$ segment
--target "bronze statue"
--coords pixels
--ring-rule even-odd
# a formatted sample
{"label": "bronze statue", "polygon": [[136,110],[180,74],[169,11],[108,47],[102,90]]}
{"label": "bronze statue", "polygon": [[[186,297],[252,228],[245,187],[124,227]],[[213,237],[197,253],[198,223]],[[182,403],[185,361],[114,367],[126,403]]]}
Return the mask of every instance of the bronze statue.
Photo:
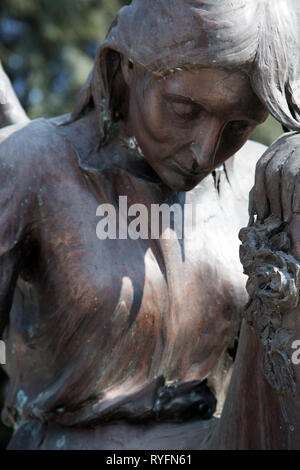
{"label": "bronze statue", "polygon": [[[26,115],[0,132],[0,265],[1,287],[0,336],[6,342],[9,383],[2,418],[7,425],[15,428],[9,449],[174,449],[235,448],[282,448],[287,442],[279,430],[280,404],[270,382],[259,369],[262,352],[260,330],[244,322],[239,339],[243,309],[247,301],[246,280],[239,259],[239,229],[247,224],[248,194],[253,184],[255,164],[265,148],[248,140],[254,128],[271,114],[289,130],[299,131],[299,48],[297,8],[296,1],[212,0],[136,0],[119,12],[100,48],[94,66],[73,114],[48,120],[40,119],[28,123]],[[117,201],[126,196],[128,205],[141,204],[151,212],[152,205],[197,206],[197,219],[193,237],[154,237],[100,239],[96,237],[97,209],[102,203],[115,207],[119,222],[124,216],[128,225],[131,215],[123,214]],[[252,230],[264,231],[266,214],[259,216],[261,210],[269,211],[269,186],[263,187],[265,167],[259,170],[251,204]],[[247,237],[255,236],[244,232],[244,261],[248,255]],[[292,398],[290,414],[295,417],[298,410]],[[276,179],[278,194],[280,183],[275,170],[269,176]],[[257,422],[249,424],[255,408]],[[231,376],[238,341],[238,356]],[[298,227],[292,234],[297,239]]]}

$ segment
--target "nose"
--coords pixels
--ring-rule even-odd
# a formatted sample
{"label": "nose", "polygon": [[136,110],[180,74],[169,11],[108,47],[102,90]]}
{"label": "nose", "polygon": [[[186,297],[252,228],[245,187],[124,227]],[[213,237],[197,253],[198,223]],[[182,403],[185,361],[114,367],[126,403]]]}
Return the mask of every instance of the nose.
{"label": "nose", "polygon": [[194,159],[194,163],[193,167],[199,170],[207,171],[211,171],[214,167],[215,159],[216,155],[219,145],[222,133],[223,128],[218,122],[214,121],[210,121],[201,124],[201,129],[197,128],[197,133],[194,140],[191,144],[190,148]]}

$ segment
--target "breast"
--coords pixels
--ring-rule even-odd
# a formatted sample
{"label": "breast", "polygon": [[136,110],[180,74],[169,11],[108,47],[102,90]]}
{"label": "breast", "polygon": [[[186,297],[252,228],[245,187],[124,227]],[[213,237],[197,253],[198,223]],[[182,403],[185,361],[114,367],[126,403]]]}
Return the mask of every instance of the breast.
{"label": "breast", "polygon": [[[82,175],[76,186],[60,192],[60,212],[55,211],[54,202],[48,209],[45,225],[38,227],[39,251],[36,255],[36,266],[30,278],[18,284],[22,294],[12,310],[9,337],[11,371],[23,370],[22,387],[26,389],[29,404],[33,402],[38,409],[52,409],[67,401],[71,407],[92,399],[115,400],[129,393],[133,394],[162,374],[168,382],[202,379],[211,371],[237,331],[241,308],[246,298],[242,271],[238,258],[237,219],[223,208],[213,185],[199,187],[180,203],[198,205],[199,214],[191,237],[151,240],[98,240],[96,234],[96,210],[100,202],[110,202],[115,205],[116,195],[126,191],[129,201],[137,199],[146,203],[171,201],[159,187],[122,173],[93,177]],[[21,379],[12,371],[15,380]]]}

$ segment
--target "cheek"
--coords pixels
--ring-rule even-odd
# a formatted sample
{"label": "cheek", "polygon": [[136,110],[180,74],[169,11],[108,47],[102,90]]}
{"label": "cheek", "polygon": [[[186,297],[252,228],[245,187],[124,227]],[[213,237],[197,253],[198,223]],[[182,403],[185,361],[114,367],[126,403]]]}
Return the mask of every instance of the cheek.
{"label": "cheek", "polygon": [[[146,143],[154,145],[157,144],[172,145],[172,144],[177,136],[176,128],[171,120],[170,114],[166,104],[163,105],[157,98],[149,93],[146,98],[138,97],[132,100],[130,112],[134,123],[134,129],[136,137],[139,137],[146,145]],[[143,147],[142,142],[140,142],[141,147]]]}

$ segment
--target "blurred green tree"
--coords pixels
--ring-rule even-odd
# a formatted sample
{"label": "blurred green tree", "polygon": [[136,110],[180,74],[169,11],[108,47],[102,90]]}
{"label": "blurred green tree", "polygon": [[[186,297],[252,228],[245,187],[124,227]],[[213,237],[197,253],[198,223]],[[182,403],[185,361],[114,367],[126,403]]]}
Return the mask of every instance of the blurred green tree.
{"label": "blurred green tree", "polygon": [[251,139],[257,141],[266,145],[267,146],[271,145],[284,131],[280,123],[276,121],[271,115],[263,124],[257,127],[251,137]]}
{"label": "blurred green tree", "polygon": [[1,0],[0,9],[0,57],[18,96],[31,118],[43,116],[48,117],[65,113],[72,110],[80,88],[86,79],[92,67],[97,48],[104,37],[115,14],[120,7],[131,2],[122,0]]}

